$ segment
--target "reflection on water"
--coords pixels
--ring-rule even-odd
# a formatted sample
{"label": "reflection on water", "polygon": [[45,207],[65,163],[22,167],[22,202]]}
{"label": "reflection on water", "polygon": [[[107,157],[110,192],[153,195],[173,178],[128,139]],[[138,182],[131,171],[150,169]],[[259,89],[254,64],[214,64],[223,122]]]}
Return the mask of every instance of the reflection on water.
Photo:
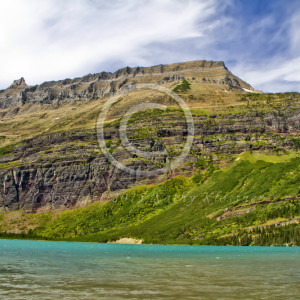
{"label": "reflection on water", "polygon": [[99,298],[130,299],[150,298],[191,299],[296,299],[300,294],[300,249],[295,247],[291,248],[275,247],[223,247],[201,246],[129,245],[31,241],[30,241],[0,240],[0,299],[95,299]]}

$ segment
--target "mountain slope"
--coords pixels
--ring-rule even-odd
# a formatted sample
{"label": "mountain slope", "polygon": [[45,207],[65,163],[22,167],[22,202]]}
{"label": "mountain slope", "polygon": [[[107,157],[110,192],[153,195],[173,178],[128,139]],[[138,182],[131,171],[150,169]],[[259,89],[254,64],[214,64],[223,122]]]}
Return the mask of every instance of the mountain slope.
{"label": "mountain slope", "polygon": [[300,245],[300,192],[298,184],[300,180],[299,166],[300,158],[298,153],[279,156],[254,155],[246,153],[225,169],[212,171],[208,168],[202,171],[203,177],[201,184],[197,176],[189,178],[181,176],[175,177],[163,183],[154,185],[146,185],[130,189],[112,201],[105,203],[95,203],[84,208],[80,208],[70,211],[54,213],[28,214],[20,212],[3,213],[1,223],[1,231],[19,233],[19,235],[14,234],[2,233],[2,237],[26,237],[30,238],[106,242],[125,237],[141,238],[145,243],[206,244],[260,245]]}
{"label": "mountain slope", "polygon": [[[0,191],[0,212],[22,209],[27,212],[55,211],[75,208],[99,201],[106,201],[112,199],[129,188],[143,184],[159,183],[179,174],[189,176],[208,165],[212,167],[224,167],[245,151],[253,151],[283,154],[287,152],[296,152],[299,148],[299,93],[268,94],[247,92],[243,89],[253,90],[251,86],[231,74],[222,62],[196,61],[163,66],[128,68],[112,73],[100,73],[79,78],[47,83],[34,87],[28,87],[23,79],[13,83],[11,87],[0,93],[1,108],[0,113],[0,182],[3,187]],[[154,90],[136,90],[132,88],[138,83],[153,83],[178,93],[191,110],[195,127],[194,141],[188,156],[183,163],[170,173],[152,177],[133,176],[115,168],[100,151],[95,127],[98,116],[105,102],[113,95],[120,97],[107,115],[105,130],[106,145],[115,157],[126,166],[138,170],[152,170],[162,167],[179,156],[186,138],[186,121],[179,107],[169,96]],[[122,146],[119,135],[119,125],[124,114],[132,107],[141,103],[153,102],[168,106],[167,110],[149,109],[134,114],[130,119],[127,129],[128,138],[132,145],[143,151],[166,150],[166,154],[154,159],[146,159],[130,153]]]}

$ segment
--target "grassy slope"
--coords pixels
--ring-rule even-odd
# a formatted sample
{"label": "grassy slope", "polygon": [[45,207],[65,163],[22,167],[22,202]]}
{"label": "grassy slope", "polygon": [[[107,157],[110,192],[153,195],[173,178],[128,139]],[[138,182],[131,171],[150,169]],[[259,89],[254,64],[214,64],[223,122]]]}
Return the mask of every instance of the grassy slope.
{"label": "grassy slope", "polygon": [[[145,243],[208,244],[233,244],[282,245],[288,243],[300,245],[300,234],[299,225],[292,222],[300,217],[299,188],[300,177],[299,168],[300,157],[296,154],[281,156],[252,155],[246,152],[234,163],[227,168],[215,171],[205,170],[203,178],[210,176],[204,183],[199,182],[198,177],[188,178],[181,176],[175,177],[161,184],[140,186],[129,190],[109,203],[95,203],[87,207],[56,213],[26,214],[19,212],[18,218],[12,218],[12,213],[2,214],[0,221],[0,228],[2,232],[6,231],[22,233],[31,228],[25,237],[33,238],[105,242],[123,237],[134,237],[143,239]],[[271,201],[271,203],[262,203],[262,201]],[[10,236],[2,233],[3,237]]]}

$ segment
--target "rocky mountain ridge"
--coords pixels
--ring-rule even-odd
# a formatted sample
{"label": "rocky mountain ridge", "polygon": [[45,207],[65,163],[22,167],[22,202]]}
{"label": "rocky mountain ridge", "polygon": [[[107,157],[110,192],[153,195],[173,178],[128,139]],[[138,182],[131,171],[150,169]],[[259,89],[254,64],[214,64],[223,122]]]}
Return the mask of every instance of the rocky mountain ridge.
{"label": "rocky mountain ridge", "polygon": [[89,74],[79,78],[45,82],[39,85],[31,86],[26,85],[24,77],[15,81],[8,89],[0,91],[0,108],[8,108],[14,106],[21,106],[28,103],[42,104],[46,104],[85,100],[91,100],[111,96],[115,93],[121,90],[127,91],[129,86],[142,81],[149,81],[159,84],[170,82],[182,79],[189,75],[197,76],[204,83],[211,83],[221,85],[229,89],[231,88],[239,90],[246,89],[254,91],[252,87],[248,84],[232,74],[225,66],[224,62],[218,61],[219,62],[202,60],[197,61],[167,65],[159,65],[151,67],[133,67],[135,68],[126,67],[113,73],[109,72],[104,72],[93,74]]}

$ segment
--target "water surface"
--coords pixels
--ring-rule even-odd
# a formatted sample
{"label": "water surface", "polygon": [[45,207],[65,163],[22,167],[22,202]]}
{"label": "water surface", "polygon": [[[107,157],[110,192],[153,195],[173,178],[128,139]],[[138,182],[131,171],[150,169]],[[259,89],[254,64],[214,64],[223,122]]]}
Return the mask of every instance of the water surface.
{"label": "water surface", "polygon": [[0,240],[0,299],[132,299],[254,299],[300,299],[300,248],[294,247],[289,248],[281,247],[239,247],[193,246],[139,245],[131,245],[55,242],[38,241]]}

